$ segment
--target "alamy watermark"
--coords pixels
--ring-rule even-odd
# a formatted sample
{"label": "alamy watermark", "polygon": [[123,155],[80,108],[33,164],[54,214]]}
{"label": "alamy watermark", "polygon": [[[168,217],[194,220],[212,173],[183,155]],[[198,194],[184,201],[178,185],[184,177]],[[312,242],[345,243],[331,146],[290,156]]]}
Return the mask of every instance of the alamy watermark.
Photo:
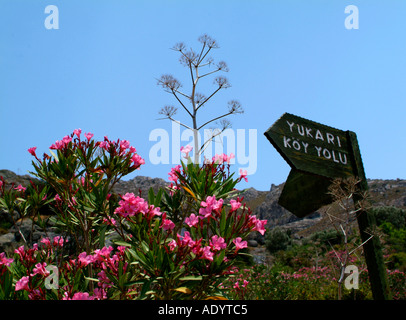
{"label": "alamy watermark", "polygon": [[353,5],[349,5],[345,7],[344,13],[349,15],[345,18],[344,25],[347,30],[355,29],[359,29],[359,11],[357,6]]}
{"label": "alamy watermark", "polygon": [[[233,154],[235,157],[230,160],[230,164],[239,164],[239,169],[246,170],[248,175],[254,174],[257,169],[257,129],[234,129],[228,128],[218,135],[212,139],[214,129],[203,129],[203,138],[199,131],[197,137],[199,147],[203,142],[207,142],[200,155],[199,163],[202,163],[205,159],[210,160],[217,154]],[[170,164],[175,165],[180,164],[180,148],[187,145],[194,146],[194,130],[186,129],[181,132],[180,124],[176,122],[172,122],[171,129],[171,133],[162,128],[157,128],[152,130],[149,135],[149,141],[154,142],[149,151],[149,159],[150,163],[155,165],[162,164]],[[192,160],[195,161],[193,153],[191,155]]]}
{"label": "alamy watermark", "polygon": [[47,7],[46,5],[44,12],[45,14],[49,14],[45,19],[44,24],[45,28],[49,30],[52,29],[59,29],[59,11],[57,6],[53,5],[48,5]]}
{"label": "alamy watermark", "polygon": [[349,265],[344,269],[344,273],[346,274],[350,274],[345,278],[344,283],[344,285],[347,290],[356,289],[354,290],[359,289],[359,274],[358,267],[354,265]]}

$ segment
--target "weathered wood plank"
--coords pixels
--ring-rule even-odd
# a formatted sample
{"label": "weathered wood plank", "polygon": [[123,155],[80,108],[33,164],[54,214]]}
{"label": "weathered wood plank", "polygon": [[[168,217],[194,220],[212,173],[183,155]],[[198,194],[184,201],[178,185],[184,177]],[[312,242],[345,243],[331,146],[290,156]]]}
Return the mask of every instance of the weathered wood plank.
{"label": "weathered wood plank", "polygon": [[346,132],[332,127],[326,126],[285,112],[265,133],[265,135],[272,144],[292,168],[298,170],[330,178],[353,176],[352,166],[349,160],[348,154],[349,152]]}

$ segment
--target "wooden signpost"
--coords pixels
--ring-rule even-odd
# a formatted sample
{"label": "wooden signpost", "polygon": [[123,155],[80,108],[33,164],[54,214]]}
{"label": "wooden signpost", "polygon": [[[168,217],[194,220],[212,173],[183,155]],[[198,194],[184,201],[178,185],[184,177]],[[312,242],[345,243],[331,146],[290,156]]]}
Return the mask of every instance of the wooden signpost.
{"label": "wooden signpost", "polygon": [[[360,193],[366,192],[368,188],[356,135],[354,132],[340,130],[287,113],[284,113],[264,134],[291,167],[291,171],[285,185],[278,203],[297,216],[301,218],[332,202],[332,198],[328,193],[328,189],[334,178],[357,177],[361,181],[358,186]],[[368,231],[372,230],[375,224],[371,215],[366,210],[359,210],[357,218],[366,261],[373,295],[374,299],[389,299],[389,291],[379,238],[375,237],[370,238]],[[359,209],[361,199],[354,197],[354,205]]]}

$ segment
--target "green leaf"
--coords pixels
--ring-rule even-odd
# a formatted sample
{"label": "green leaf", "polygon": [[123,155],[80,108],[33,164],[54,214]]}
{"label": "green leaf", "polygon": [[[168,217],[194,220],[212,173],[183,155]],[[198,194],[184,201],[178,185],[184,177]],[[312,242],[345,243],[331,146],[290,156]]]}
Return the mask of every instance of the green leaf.
{"label": "green leaf", "polygon": [[91,281],[95,282],[99,282],[99,279],[95,278],[88,277],[84,276],[85,279]]}
{"label": "green leaf", "polygon": [[99,237],[99,242],[100,248],[103,248],[105,245],[105,234],[107,227],[107,225],[103,225],[101,229],[100,228]]}
{"label": "green leaf", "polygon": [[178,279],[181,281],[201,281],[203,279],[202,276],[188,276],[184,277]]}
{"label": "green leaf", "polygon": [[131,244],[128,243],[120,240],[113,240],[114,244],[118,245],[119,246],[131,247]]}

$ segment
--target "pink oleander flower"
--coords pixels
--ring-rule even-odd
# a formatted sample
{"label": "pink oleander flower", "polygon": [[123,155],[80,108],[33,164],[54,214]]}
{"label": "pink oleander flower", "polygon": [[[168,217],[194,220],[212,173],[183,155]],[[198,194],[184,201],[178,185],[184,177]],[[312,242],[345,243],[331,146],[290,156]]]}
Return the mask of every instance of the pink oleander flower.
{"label": "pink oleander flower", "polygon": [[18,280],[15,286],[15,291],[24,290],[30,291],[29,290],[29,277],[27,276],[25,276]]}
{"label": "pink oleander flower", "polygon": [[62,140],[62,141],[64,145],[65,148],[72,140],[72,137],[68,136],[65,136]]}
{"label": "pink oleander flower", "polygon": [[0,180],[0,189],[3,185],[3,182],[4,181]]}
{"label": "pink oleander flower", "polygon": [[261,235],[264,235],[265,231],[266,231],[265,226],[267,222],[267,220],[261,220],[257,219],[255,215],[254,216],[250,216],[250,221],[255,225],[253,229],[253,231],[257,231],[261,233]]}
{"label": "pink oleander flower", "polygon": [[15,253],[19,255],[21,260],[24,259],[25,255],[26,255],[25,250],[23,245],[14,250]]}
{"label": "pink oleander flower", "polygon": [[13,264],[14,259],[10,258],[10,259],[6,257],[5,253],[3,252],[1,253],[0,254],[0,266],[4,265],[4,266],[8,267],[12,262]]}
{"label": "pink oleander flower", "polygon": [[99,143],[98,146],[106,151],[109,151],[110,143],[107,141],[103,141]]}
{"label": "pink oleander flower", "polygon": [[247,175],[247,170],[240,169],[239,171],[240,173],[240,178],[238,179],[242,180],[243,179],[247,182],[248,182],[248,178],[246,177]]}
{"label": "pink oleander flower", "polygon": [[180,149],[181,152],[184,153],[185,153],[185,158],[189,158],[189,153],[192,151],[193,147],[189,145],[188,145],[185,147],[182,146]]}
{"label": "pink oleander flower", "polygon": [[145,160],[140,156],[138,154],[134,154],[131,159],[131,162],[133,162],[133,167],[138,167],[144,164],[145,164]]}
{"label": "pink oleander flower", "polygon": [[28,151],[32,156],[36,157],[36,153],[35,152],[37,148],[38,147],[32,147],[28,149]]}
{"label": "pink oleander flower", "polygon": [[87,253],[85,252],[81,252],[78,257],[78,261],[81,267],[87,266],[89,264],[94,262],[94,257],[91,255],[87,255]]}
{"label": "pink oleander flower", "polygon": [[54,200],[58,201],[62,201],[62,200],[59,195],[60,194],[56,194],[54,198]]}
{"label": "pink oleander flower", "polygon": [[125,152],[126,149],[130,148],[130,142],[127,140],[121,140],[120,143],[120,154]]}
{"label": "pink oleander flower", "polygon": [[57,140],[55,143],[50,146],[50,149],[59,150],[63,148],[64,146],[64,145],[63,141]]}
{"label": "pink oleander flower", "polygon": [[168,244],[171,251],[174,251],[177,246],[177,244],[175,240],[173,240],[168,243],[170,244]]}
{"label": "pink oleander flower", "polygon": [[[64,244],[65,241],[63,237],[61,236],[57,236],[53,238],[53,245],[54,247],[58,247],[62,248]],[[66,241],[67,243],[67,240]]]}
{"label": "pink oleander flower", "polygon": [[229,164],[231,160],[231,159],[235,158],[235,155],[232,153],[231,152],[229,156],[228,156],[225,154],[223,154],[223,162],[227,162]]}
{"label": "pink oleander flower", "polygon": [[76,129],[72,132],[80,139],[80,135],[82,131],[81,129]]}
{"label": "pink oleander flower", "polygon": [[[140,196],[134,197],[136,196],[132,193],[126,193],[122,198],[122,199],[119,203],[120,206],[115,210],[115,214],[117,214],[123,217],[132,216],[133,216],[137,213],[147,214],[149,210],[149,208],[148,204],[144,199],[139,197]],[[157,214],[156,210],[153,214]]]}
{"label": "pink oleander flower", "polygon": [[100,300],[108,299],[107,298],[107,293],[105,289],[101,288],[95,288],[94,291],[94,298]]}
{"label": "pink oleander flower", "polygon": [[233,199],[231,201],[230,199],[231,211],[235,211],[239,208],[240,208],[242,204],[240,203],[242,202],[237,201]]}
{"label": "pink oleander flower", "polygon": [[26,190],[25,186],[24,188],[21,184],[19,185],[13,189],[20,191],[20,192],[24,192]]}
{"label": "pink oleander flower", "polygon": [[46,277],[51,273],[46,269],[46,265],[48,265],[44,262],[42,263],[38,263],[36,264],[34,270],[33,268],[33,273],[30,275],[33,276],[39,274],[45,277]]}
{"label": "pink oleander flower", "polygon": [[224,249],[228,246],[227,245],[225,242],[224,238],[220,237],[216,235],[212,236],[212,237],[210,241],[210,244],[212,248],[212,250],[216,251]]}
{"label": "pink oleander flower", "polygon": [[[190,236],[190,233],[187,231],[185,231],[184,234],[182,241],[182,245],[186,246],[186,245],[190,247],[194,246],[195,242]],[[180,236],[178,235],[178,237],[182,237]]]}
{"label": "pink oleander flower", "polygon": [[86,133],[84,134],[88,141],[90,141],[94,135],[93,133]]}
{"label": "pink oleander flower", "polygon": [[111,246],[107,247],[103,247],[102,249],[95,249],[93,257],[94,261],[103,261],[104,259],[109,257],[111,252],[113,251],[113,247]]}
{"label": "pink oleander flower", "polygon": [[94,300],[94,297],[93,296],[89,296],[89,293],[85,292],[78,292],[74,294],[71,300]]}
{"label": "pink oleander flower", "polygon": [[235,157],[234,153],[230,153],[230,155],[229,156],[223,153],[224,154],[220,154],[222,155],[217,154],[213,157],[212,158],[212,163],[222,164],[223,163],[230,163],[231,159],[235,158]]}
{"label": "pink oleander flower", "polygon": [[217,213],[221,210],[223,203],[223,199],[216,200],[215,194],[214,196],[208,196],[205,201],[201,201],[201,207],[203,207],[199,209],[199,214],[203,216],[203,218],[209,217],[213,211],[217,212]]}
{"label": "pink oleander flower", "polygon": [[247,247],[247,241],[242,241],[242,238],[240,237],[236,237],[238,238],[233,239],[233,243],[234,243],[236,247],[236,251],[238,251],[239,250]]}
{"label": "pink oleander flower", "polygon": [[168,219],[164,219],[162,224],[162,228],[166,231],[170,231],[174,229],[175,227],[174,221],[173,223],[172,221]]}
{"label": "pink oleander flower", "polygon": [[207,246],[202,249],[203,254],[202,257],[204,259],[206,259],[212,261],[213,261],[213,258],[214,254],[211,250],[211,247],[209,246]]}
{"label": "pink oleander flower", "polygon": [[176,182],[178,180],[178,176],[177,176],[176,172],[180,172],[181,166],[182,165],[178,165],[173,168],[171,168],[171,172],[168,173],[169,176],[168,180],[171,181]]}
{"label": "pink oleander flower", "polygon": [[197,224],[199,220],[198,216],[196,216],[196,215],[192,213],[189,217],[186,218],[184,222],[190,227],[192,227],[196,225],[197,225]]}

